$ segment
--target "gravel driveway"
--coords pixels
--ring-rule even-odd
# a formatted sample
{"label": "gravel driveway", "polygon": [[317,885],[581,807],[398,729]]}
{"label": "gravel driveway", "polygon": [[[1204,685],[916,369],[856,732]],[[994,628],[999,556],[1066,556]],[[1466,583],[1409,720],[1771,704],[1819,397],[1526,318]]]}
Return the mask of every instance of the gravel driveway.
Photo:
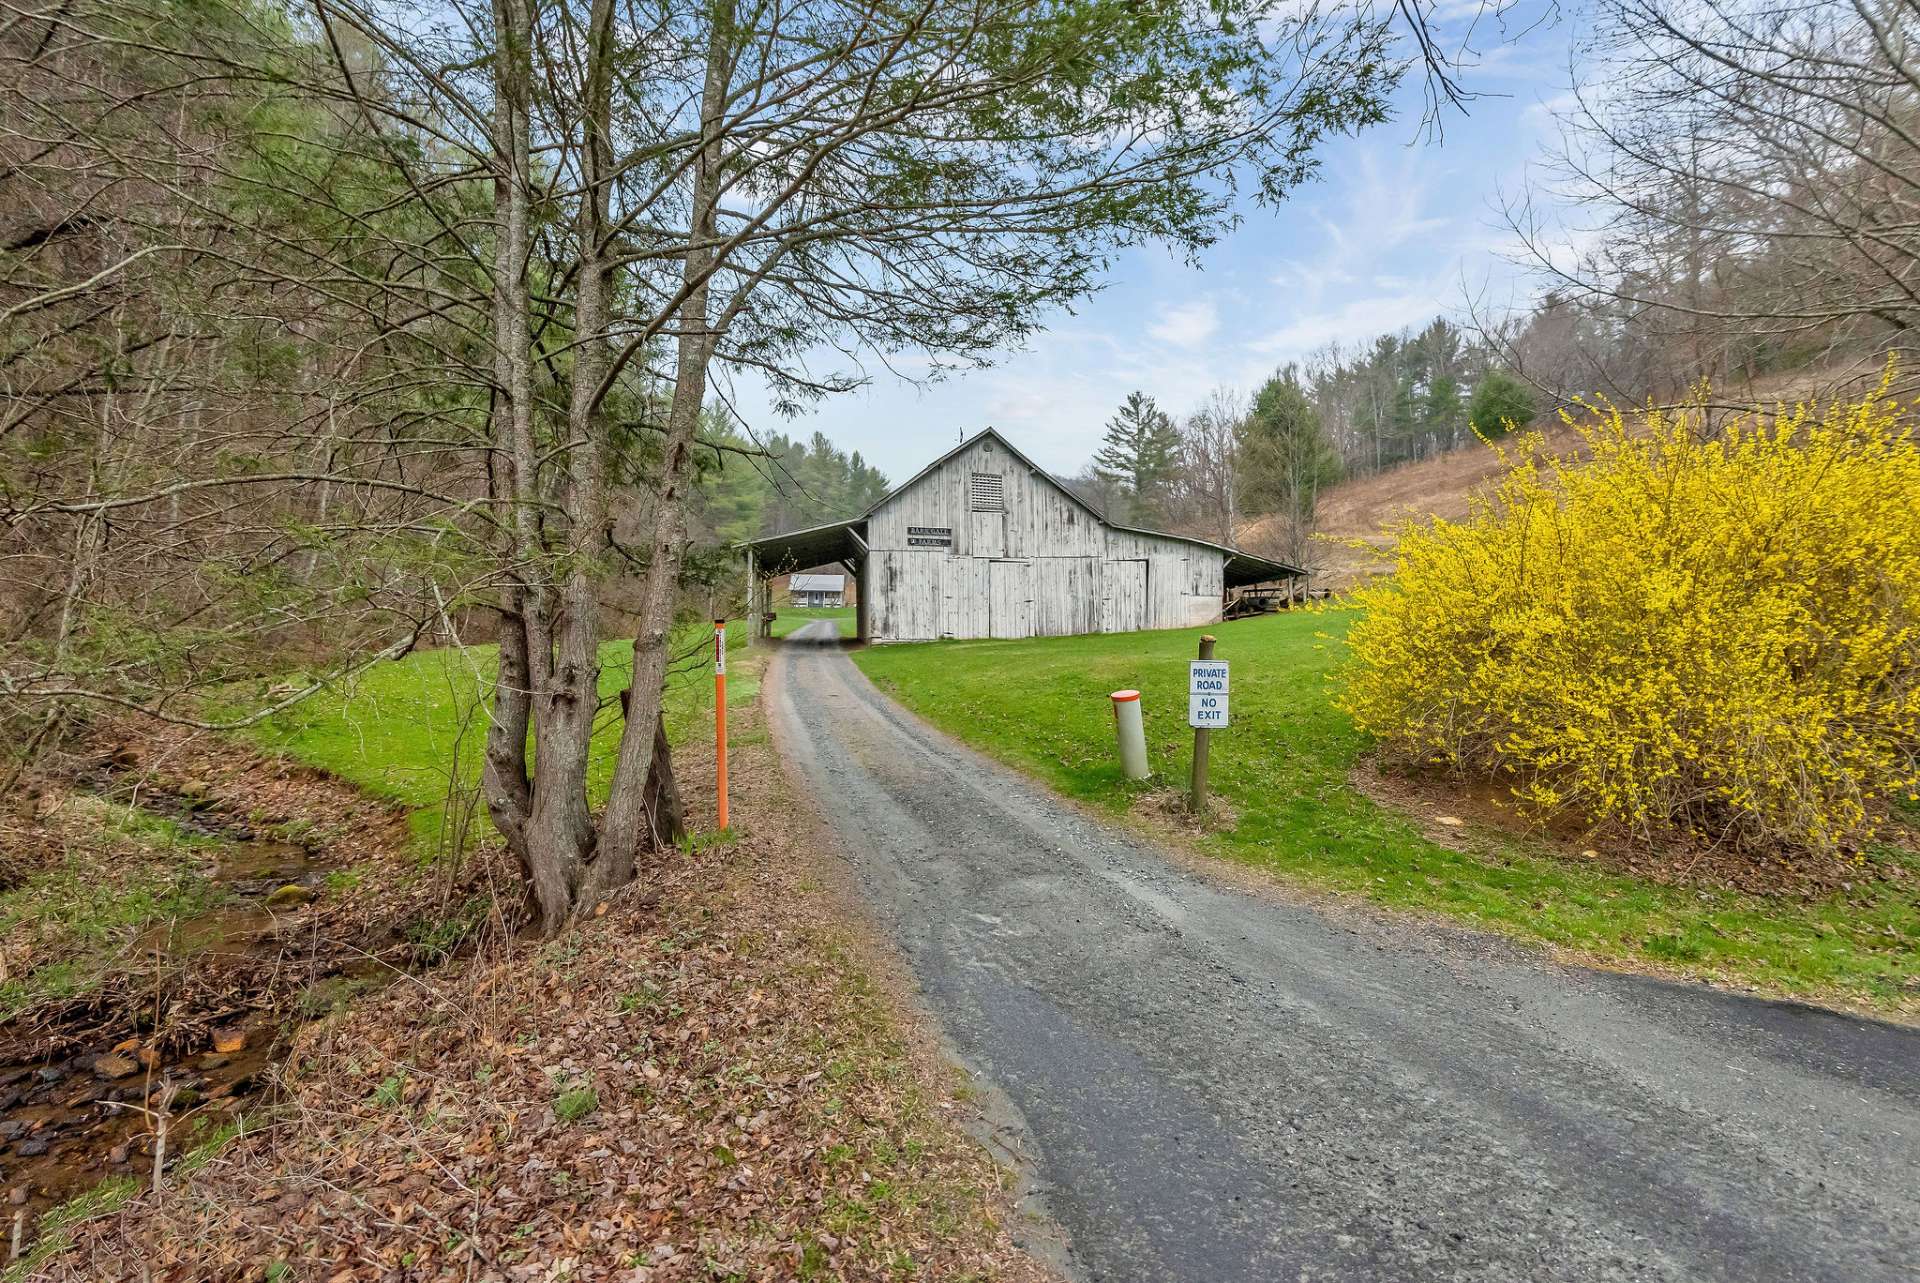
{"label": "gravel driveway", "polygon": [[1230,1280],[1596,1280],[1920,1280],[1920,1031],[1639,977],[1566,967],[1485,936],[1239,889],[1190,871],[933,731],[875,690],[822,631],[797,633],[769,673],[774,732],[790,767],[830,817],[873,914],[902,948],[929,1006],[965,1062],[1018,1108],[1036,1181],[1084,1279],[1226,1283]]}

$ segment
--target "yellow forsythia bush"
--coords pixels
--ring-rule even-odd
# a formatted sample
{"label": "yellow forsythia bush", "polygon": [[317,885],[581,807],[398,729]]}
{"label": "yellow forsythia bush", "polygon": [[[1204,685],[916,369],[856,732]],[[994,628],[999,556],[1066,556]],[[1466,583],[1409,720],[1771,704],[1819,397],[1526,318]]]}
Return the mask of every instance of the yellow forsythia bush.
{"label": "yellow forsythia bush", "polygon": [[1533,435],[1502,452],[1510,471],[1465,521],[1402,529],[1394,576],[1362,591],[1339,703],[1395,756],[1498,776],[1537,814],[1569,810],[1649,836],[1678,829],[1753,847],[1848,851],[1873,834],[1890,798],[1920,790],[1920,446],[1912,414],[1886,399],[1883,390],[1857,403],[1740,418],[1709,431],[1701,411],[1622,413],[1604,405],[1580,428],[1588,457],[1557,458]]}

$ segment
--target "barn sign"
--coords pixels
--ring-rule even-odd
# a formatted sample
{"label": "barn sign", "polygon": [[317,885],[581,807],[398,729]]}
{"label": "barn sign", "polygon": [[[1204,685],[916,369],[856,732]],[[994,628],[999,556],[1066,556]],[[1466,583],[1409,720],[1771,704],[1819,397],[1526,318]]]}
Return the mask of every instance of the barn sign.
{"label": "barn sign", "polygon": [[953,530],[949,527],[908,526],[907,531],[907,542],[909,547],[922,547],[951,548],[953,544]]}

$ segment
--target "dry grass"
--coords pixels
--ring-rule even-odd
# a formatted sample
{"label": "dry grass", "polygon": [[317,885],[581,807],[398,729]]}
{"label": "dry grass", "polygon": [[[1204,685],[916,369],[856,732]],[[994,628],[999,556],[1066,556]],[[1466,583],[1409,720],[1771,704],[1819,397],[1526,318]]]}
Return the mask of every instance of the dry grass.
{"label": "dry grass", "polygon": [[[1368,578],[1391,570],[1391,557],[1395,541],[1390,529],[1408,520],[1444,519],[1457,520],[1466,516],[1471,498],[1487,489],[1503,470],[1495,451],[1479,441],[1444,454],[1338,484],[1321,496],[1317,508],[1316,539],[1312,556],[1319,584],[1338,590],[1350,588]],[[1241,546],[1260,547],[1271,540],[1271,518],[1262,518],[1240,530]],[[1547,435],[1553,450],[1570,452],[1580,446],[1576,432],[1557,424]]]}
{"label": "dry grass", "polygon": [[[1407,520],[1465,518],[1471,497],[1484,492],[1503,470],[1494,451],[1477,441],[1443,454],[1344,482],[1322,494],[1317,509],[1316,549],[1311,559],[1322,584],[1339,592],[1389,570],[1395,541],[1389,529]],[[1873,386],[1884,370],[1876,361],[1854,366],[1775,375],[1729,388],[1721,399],[1729,405],[1771,405],[1807,399],[1823,402],[1837,396],[1856,396]],[[1537,423],[1553,452],[1577,458],[1584,448],[1578,433],[1553,418]],[[1271,517],[1248,523],[1239,533],[1241,547],[1262,548],[1272,542]]]}

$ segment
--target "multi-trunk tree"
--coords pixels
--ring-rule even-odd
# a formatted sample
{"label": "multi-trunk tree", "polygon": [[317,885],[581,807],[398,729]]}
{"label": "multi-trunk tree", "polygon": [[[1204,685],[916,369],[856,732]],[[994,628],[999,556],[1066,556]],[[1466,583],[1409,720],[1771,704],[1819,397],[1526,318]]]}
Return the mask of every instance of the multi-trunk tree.
{"label": "multi-trunk tree", "polygon": [[[500,167],[495,268],[496,440],[509,447],[508,494],[528,563],[560,571],[508,586],[486,799],[495,822],[526,863],[544,921],[554,924],[633,875],[646,829],[640,805],[676,601],[696,424],[713,378],[755,374],[792,399],[850,386],[858,374],[814,374],[822,350],[914,351],[936,364],[979,362],[1034,329],[1048,308],[1086,293],[1115,249],[1148,238],[1197,247],[1222,227],[1236,180],[1275,196],[1311,171],[1311,145],[1326,131],[1375,119],[1388,70],[1375,23],[1253,6],[1070,4],[664,5],[614,14],[611,2],[524,10],[501,0],[492,72],[492,164]],[[610,399],[626,380],[662,407],[647,437],[651,537],[635,553],[645,567],[628,714],[607,806],[597,817],[588,810],[584,774],[598,678],[596,584],[606,574],[605,507],[622,452]],[[547,237],[570,306],[564,435],[526,422],[533,350],[518,343],[518,318],[541,313],[519,230],[542,200],[559,200],[568,232]],[[394,38],[424,84],[431,68]],[[535,528],[540,504],[552,504],[559,517]],[[569,534],[555,559],[553,525]]]}
{"label": "multi-trunk tree", "polygon": [[[203,168],[288,212],[290,225],[236,220],[217,253],[266,293],[299,291],[329,322],[310,342],[337,360],[306,375],[385,448],[339,450],[316,424],[253,460],[194,459],[194,488],[369,496],[399,486],[411,505],[378,541],[351,545],[353,563],[415,586],[447,620],[483,619],[498,645],[484,777],[487,811],[524,869],[539,921],[550,931],[632,876],[657,834],[646,781],[658,771],[660,693],[685,586],[704,431],[715,398],[752,379],[789,407],[858,385],[869,362],[908,353],[934,371],[986,362],[1095,287],[1115,252],[1150,241],[1192,252],[1228,227],[1239,193],[1272,200],[1311,175],[1322,137],[1377,121],[1398,71],[1381,18],[1368,8],[1323,10],[1284,3],[989,2],[751,4],[740,0],[455,0],[437,7],[317,0],[310,10],[236,4],[218,41],[128,22],[126,8],[77,3],[46,19],[46,30],[120,41],[174,79],[296,99],[310,114],[274,125],[244,162],[225,157]],[[591,807],[586,778],[614,592],[634,647],[607,804]],[[186,183],[158,161],[143,176],[172,200]],[[350,551],[340,539],[307,538],[323,561]],[[177,255],[155,235],[147,254]]]}

